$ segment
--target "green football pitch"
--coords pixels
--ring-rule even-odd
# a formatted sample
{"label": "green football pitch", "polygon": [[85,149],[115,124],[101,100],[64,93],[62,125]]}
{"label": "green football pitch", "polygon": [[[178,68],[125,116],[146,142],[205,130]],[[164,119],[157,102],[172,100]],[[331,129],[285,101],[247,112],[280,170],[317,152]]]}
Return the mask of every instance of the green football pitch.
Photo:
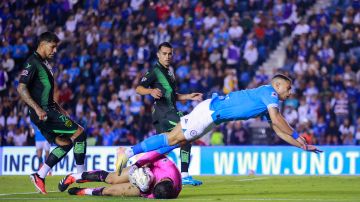
{"label": "green football pitch", "polygon": [[[322,202],[343,201],[360,201],[360,176],[280,176],[202,176],[196,178],[204,181],[203,185],[198,187],[184,186],[179,198],[171,201],[224,201],[228,202],[237,201],[300,201],[318,201]],[[0,201],[64,201],[68,202],[73,201],[141,201],[150,200],[137,197],[106,197],[84,196],[70,196],[66,192],[62,193],[57,190],[57,183],[61,180],[62,176],[51,176],[46,178],[48,195],[41,195],[35,192],[35,189],[31,183],[28,176],[0,176]],[[76,184],[72,186],[89,187],[101,186],[101,183],[86,183],[84,184]]]}

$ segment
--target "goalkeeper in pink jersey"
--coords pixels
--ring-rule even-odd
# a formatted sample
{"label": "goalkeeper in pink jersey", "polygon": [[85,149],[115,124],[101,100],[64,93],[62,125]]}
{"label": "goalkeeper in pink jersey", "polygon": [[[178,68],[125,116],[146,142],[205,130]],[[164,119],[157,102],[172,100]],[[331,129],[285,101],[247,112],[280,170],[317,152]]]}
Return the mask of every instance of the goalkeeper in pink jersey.
{"label": "goalkeeper in pink jersey", "polygon": [[[103,170],[90,171],[76,174],[70,174],[60,181],[58,187],[61,192],[65,191],[72,183],[97,182],[104,182],[111,185],[106,187],[90,188],[83,188],[73,187],[68,190],[69,195],[85,195],[108,196],[140,196],[146,198],[166,199],[177,198],[182,188],[181,175],[175,164],[164,155],[157,152],[156,150],[152,152],[149,152],[142,156],[135,164],[124,169],[119,177],[115,172],[110,173]],[[139,178],[139,176],[143,176],[143,178]]]}

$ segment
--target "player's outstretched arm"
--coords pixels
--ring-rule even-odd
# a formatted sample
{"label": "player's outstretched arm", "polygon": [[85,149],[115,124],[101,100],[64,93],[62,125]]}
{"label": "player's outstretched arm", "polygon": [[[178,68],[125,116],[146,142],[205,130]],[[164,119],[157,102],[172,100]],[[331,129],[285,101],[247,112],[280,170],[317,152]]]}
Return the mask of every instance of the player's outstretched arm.
{"label": "player's outstretched arm", "polygon": [[160,153],[156,151],[153,151],[149,152],[145,154],[135,163],[136,167],[140,168],[141,167],[147,164],[152,163],[162,158],[163,158],[163,154]]}
{"label": "player's outstretched arm", "polygon": [[270,117],[272,124],[271,122],[272,127],[278,136],[285,141],[294,146],[301,148],[305,150],[310,151],[317,153],[322,152],[322,151],[317,149],[316,147],[312,145],[308,145],[303,142],[300,142],[295,139],[294,139],[293,135],[294,133],[298,133],[293,129],[290,126],[278,110],[278,108],[273,107],[268,109]]}
{"label": "player's outstretched arm", "polygon": [[294,139],[291,135],[289,135],[281,130],[278,126],[272,123],[271,124],[271,125],[276,134],[282,139],[290,144],[300,148],[304,147],[303,146],[303,144]]}
{"label": "player's outstretched arm", "polygon": [[177,93],[177,100],[181,101],[183,100],[187,100],[202,101],[202,98],[203,94],[201,93],[195,93],[185,94],[181,94]]}

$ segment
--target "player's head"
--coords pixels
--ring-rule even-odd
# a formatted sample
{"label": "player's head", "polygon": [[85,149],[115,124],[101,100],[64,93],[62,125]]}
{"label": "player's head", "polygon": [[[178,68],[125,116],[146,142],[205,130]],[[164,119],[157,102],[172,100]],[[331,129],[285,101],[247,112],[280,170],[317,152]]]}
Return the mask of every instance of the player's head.
{"label": "player's head", "polygon": [[38,50],[40,50],[43,57],[48,58],[52,58],[56,52],[57,50],[57,46],[60,41],[60,40],[57,36],[57,35],[51,32],[44,32],[39,36],[38,45]]}
{"label": "player's head", "polygon": [[169,67],[172,60],[173,53],[173,49],[171,44],[168,42],[163,42],[158,46],[158,50],[157,54],[160,64],[161,64],[166,67]]}
{"label": "player's head", "polygon": [[285,100],[290,96],[291,92],[291,88],[292,80],[288,77],[286,75],[280,74],[276,74],[272,79],[271,84],[275,90],[278,95],[280,100]]}
{"label": "player's head", "polygon": [[171,199],[176,197],[174,188],[172,180],[169,178],[165,178],[155,184],[153,191],[154,197],[157,199]]}

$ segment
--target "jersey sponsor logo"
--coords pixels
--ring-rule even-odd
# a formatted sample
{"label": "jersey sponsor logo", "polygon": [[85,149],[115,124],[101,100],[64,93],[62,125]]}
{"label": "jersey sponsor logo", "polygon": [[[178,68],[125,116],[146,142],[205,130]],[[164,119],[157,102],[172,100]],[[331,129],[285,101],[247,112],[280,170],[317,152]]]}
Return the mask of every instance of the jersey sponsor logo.
{"label": "jersey sponsor logo", "polygon": [[173,82],[175,79],[175,78],[173,73],[170,69],[168,72],[168,74],[172,80]]}
{"label": "jersey sponsor logo", "polygon": [[25,69],[26,69],[31,67],[31,64],[27,63]]}
{"label": "jersey sponsor logo", "polygon": [[27,71],[26,69],[22,71],[20,75],[23,76],[28,76],[28,72],[29,74],[28,69]]}
{"label": "jersey sponsor logo", "polygon": [[170,70],[169,69],[168,74],[171,78],[172,77],[174,76],[173,72]]}
{"label": "jersey sponsor logo", "polygon": [[274,97],[278,98],[278,94],[276,92],[272,92],[271,95],[273,97]]}
{"label": "jersey sponsor logo", "polygon": [[53,77],[53,75],[52,68],[48,62],[49,61],[45,61],[44,64],[47,68]]}

